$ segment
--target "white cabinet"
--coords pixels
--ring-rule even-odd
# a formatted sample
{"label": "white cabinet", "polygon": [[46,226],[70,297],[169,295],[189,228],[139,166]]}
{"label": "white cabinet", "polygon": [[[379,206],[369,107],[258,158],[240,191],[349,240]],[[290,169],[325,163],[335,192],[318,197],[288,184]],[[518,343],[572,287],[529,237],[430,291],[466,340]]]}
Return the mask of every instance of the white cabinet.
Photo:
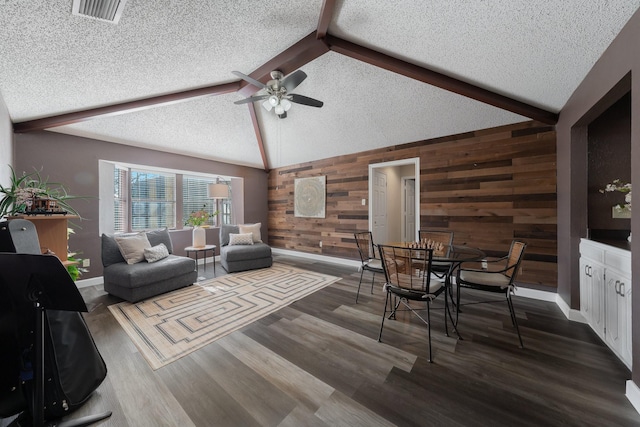
{"label": "white cabinet", "polygon": [[580,246],[580,279],[581,313],[585,319],[598,335],[631,370],[632,359],[631,344],[631,257],[630,252],[588,240],[582,239]]}
{"label": "white cabinet", "polygon": [[580,283],[581,307],[581,312],[583,316],[600,337],[604,337],[604,330],[605,296],[603,291],[604,273],[604,266],[600,263],[594,260],[581,256],[580,263],[581,272]]}

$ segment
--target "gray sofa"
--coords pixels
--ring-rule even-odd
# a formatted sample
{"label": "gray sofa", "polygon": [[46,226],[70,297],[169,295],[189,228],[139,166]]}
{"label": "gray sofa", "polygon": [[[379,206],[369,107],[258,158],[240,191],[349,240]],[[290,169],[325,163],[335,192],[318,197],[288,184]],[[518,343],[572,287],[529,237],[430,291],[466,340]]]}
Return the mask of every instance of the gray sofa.
{"label": "gray sofa", "polygon": [[113,236],[102,234],[102,254],[104,290],[111,294],[131,302],[136,302],[160,294],[193,284],[197,279],[197,273],[195,261],[191,258],[172,254],[173,250],[171,238],[167,229],[146,232],[149,242],[153,247],[163,242],[169,252],[169,256],[156,262],[150,263],[144,260],[134,264],[128,264],[125,260],[120,251],[117,243]]}
{"label": "gray sofa", "polygon": [[223,268],[229,273],[248,270],[271,267],[273,261],[271,247],[261,241],[250,245],[229,245],[231,233],[236,234],[240,233],[238,225],[222,225],[220,228],[220,262]]}

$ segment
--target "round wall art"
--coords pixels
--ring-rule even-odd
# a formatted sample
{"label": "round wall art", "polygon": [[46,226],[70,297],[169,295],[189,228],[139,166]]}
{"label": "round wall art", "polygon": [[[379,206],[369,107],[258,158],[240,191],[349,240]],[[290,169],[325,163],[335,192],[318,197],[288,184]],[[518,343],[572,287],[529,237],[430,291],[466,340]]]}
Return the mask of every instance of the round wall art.
{"label": "round wall art", "polygon": [[295,179],[294,196],[294,213],[295,217],[325,218],[326,182],[326,176],[302,178]]}

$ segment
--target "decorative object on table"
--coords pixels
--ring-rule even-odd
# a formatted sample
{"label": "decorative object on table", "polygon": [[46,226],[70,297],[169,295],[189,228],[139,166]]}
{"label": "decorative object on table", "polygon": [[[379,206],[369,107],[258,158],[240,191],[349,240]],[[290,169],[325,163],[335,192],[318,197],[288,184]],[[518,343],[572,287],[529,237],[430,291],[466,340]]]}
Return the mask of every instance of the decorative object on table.
{"label": "decorative object on table", "polygon": [[[600,190],[601,193],[612,192],[619,192],[625,194],[625,202],[612,206],[612,218],[631,218],[632,206],[632,183],[623,183],[619,178],[611,182],[613,183],[608,183],[605,188]],[[631,232],[627,239],[631,243]]]}
{"label": "decorative object on table", "polygon": [[206,244],[206,231],[202,226],[206,224],[211,216],[207,210],[206,209],[206,205],[200,210],[191,212],[184,225],[193,226],[192,235],[192,246],[197,247],[204,247]]}
{"label": "decorative object on table", "polygon": [[110,305],[108,308],[138,348],[151,367],[155,370],[280,309],[338,281],[338,277],[300,269],[284,264],[276,264],[269,268],[231,274],[203,282],[163,295],[150,298],[136,304],[122,303]]}
{"label": "decorative object on table", "polygon": [[299,178],[295,179],[294,194],[294,213],[295,217],[321,218],[325,218],[326,186],[326,176],[318,176],[320,177]]}
{"label": "decorative object on table", "polygon": [[79,196],[71,196],[62,184],[49,182],[40,175],[40,171],[36,170],[32,174],[27,174],[23,172],[22,176],[17,176],[14,169],[10,166],[11,172],[10,183],[7,187],[0,185],[0,193],[3,197],[0,201],[0,218],[7,216],[23,214],[26,215],[34,215],[69,214],[80,216],[77,211],[68,204],[68,200],[82,198]]}

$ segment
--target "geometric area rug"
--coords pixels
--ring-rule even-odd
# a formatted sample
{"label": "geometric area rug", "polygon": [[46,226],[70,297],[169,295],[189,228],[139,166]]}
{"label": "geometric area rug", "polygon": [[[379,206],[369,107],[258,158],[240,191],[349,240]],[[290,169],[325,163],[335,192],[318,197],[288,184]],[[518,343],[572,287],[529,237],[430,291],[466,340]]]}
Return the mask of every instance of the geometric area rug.
{"label": "geometric area rug", "polygon": [[138,348],[153,370],[160,368],[226,335],[339,280],[334,276],[307,271],[275,262],[273,267],[231,274],[208,280],[136,303],[122,302],[108,307],[111,312]]}

